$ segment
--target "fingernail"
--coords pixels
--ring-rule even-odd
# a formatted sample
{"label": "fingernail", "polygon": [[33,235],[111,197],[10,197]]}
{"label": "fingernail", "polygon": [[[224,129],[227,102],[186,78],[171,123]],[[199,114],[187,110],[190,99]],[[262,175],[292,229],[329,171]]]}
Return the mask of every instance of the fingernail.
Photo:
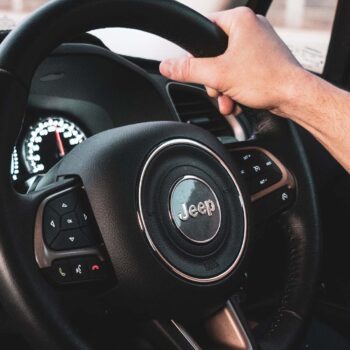
{"label": "fingernail", "polygon": [[170,76],[171,73],[172,61],[169,59],[162,61],[160,65],[160,70],[161,74],[166,76]]}
{"label": "fingernail", "polygon": [[226,96],[224,95],[220,95],[218,98],[218,102],[220,113],[224,116],[226,116],[232,113],[234,109],[235,105],[235,102],[230,99]]}

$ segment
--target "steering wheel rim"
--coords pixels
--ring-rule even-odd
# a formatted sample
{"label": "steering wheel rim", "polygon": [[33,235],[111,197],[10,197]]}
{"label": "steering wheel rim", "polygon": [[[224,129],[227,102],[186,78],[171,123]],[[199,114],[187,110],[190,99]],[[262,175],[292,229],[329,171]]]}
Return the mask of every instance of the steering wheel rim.
{"label": "steering wheel rim", "polygon": [[[120,25],[148,31],[171,40],[189,51],[196,56],[215,56],[223,53],[227,45],[227,38],[223,32],[205,18],[175,1],[137,0],[87,0],[83,1],[69,0],[53,1],[45,6],[33,16],[10,34],[1,46],[0,55],[0,110],[5,126],[0,132],[0,157],[4,164],[10,164],[12,149],[19,131],[24,113],[32,77],[37,67],[50,52],[61,43],[85,31],[102,27]],[[2,167],[0,175],[3,185],[1,191],[1,232],[0,243],[2,268],[0,275],[3,287],[1,293],[8,311],[13,312],[15,318],[37,346],[44,348],[86,349],[90,348],[79,335],[75,334],[70,327],[66,317],[62,312],[54,289],[47,286],[38,272],[29,251],[21,245],[34,246],[32,237],[21,238],[20,232],[25,232],[26,228],[20,223],[10,223],[14,212],[22,212],[34,218],[36,209],[32,207],[30,195],[21,196],[12,189],[8,167]],[[290,239],[292,268],[290,272],[285,295],[268,331],[259,343],[263,349],[289,349],[302,330],[314,289],[319,264],[320,244],[320,232],[318,212],[314,186],[309,180],[311,176],[307,160],[303,154],[302,144],[294,126],[288,126],[292,131],[296,148],[302,161],[298,166],[304,180],[298,179],[303,191],[302,198],[309,200],[307,211],[311,216],[305,224],[301,206],[285,216],[285,231]],[[271,127],[261,132],[269,137],[280,131],[287,132],[285,122],[269,121]],[[183,32],[191,35],[179,35],[176,26],[177,22],[182,22]],[[167,18],[158,27],[156,18]],[[43,297],[40,287],[44,287],[49,292]],[[144,16],[144,13],[153,13],[155,16]],[[18,256],[18,251],[28,252]],[[312,230],[312,234],[307,233],[308,228]],[[39,192],[38,199],[43,199]],[[43,190],[43,196],[48,194]],[[45,306],[50,305],[49,310]]]}

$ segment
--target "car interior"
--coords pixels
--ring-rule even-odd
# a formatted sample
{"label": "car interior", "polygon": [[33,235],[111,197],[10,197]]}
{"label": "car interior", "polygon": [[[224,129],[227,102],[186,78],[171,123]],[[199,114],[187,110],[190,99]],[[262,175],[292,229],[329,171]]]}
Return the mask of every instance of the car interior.
{"label": "car interior", "polygon": [[[55,0],[47,3],[12,30],[0,31],[0,180],[0,342],[4,349],[100,350],[104,349],[169,350],[231,349],[236,350],[350,349],[350,281],[347,264],[350,259],[347,217],[350,213],[350,176],[310,134],[294,123],[265,111],[237,105],[234,112],[225,118],[219,113],[217,102],[208,96],[203,86],[170,81],[159,73],[159,60],[115,53],[92,30],[110,27],[131,28],[161,36],[199,58],[221,55],[227,47],[227,37],[222,30],[196,11],[174,0]],[[350,59],[350,2],[338,0],[325,65],[320,76],[345,89],[350,89],[348,74]],[[258,14],[267,15],[273,0],[232,1],[232,7],[247,5]]]}

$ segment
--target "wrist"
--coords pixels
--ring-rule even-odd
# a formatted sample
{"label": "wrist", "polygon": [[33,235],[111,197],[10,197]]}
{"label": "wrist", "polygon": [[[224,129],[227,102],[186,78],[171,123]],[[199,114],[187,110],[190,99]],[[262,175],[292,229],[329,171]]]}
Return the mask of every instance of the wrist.
{"label": "wrist", "polygon": [[303,115],[303,110],[306,105],[306,98],[310,101],[311,95],[317,82],[315,80],[319,78],[314,75],[300,66],[294,66],[284,77],[284,79],[281,85],[283,88],[279,90],[280,96],[277,106],[271,110],[271,112],[280,116],[296,121]]}

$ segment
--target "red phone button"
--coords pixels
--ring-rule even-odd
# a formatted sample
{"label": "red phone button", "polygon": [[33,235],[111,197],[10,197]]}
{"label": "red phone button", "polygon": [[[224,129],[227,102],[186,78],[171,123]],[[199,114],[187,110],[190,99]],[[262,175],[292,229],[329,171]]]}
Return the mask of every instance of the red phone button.
{"label": "red phone button", "polygon": [[100,265],[96,264],[92,266],[91,267],[91,271],[99,271],[101,269]]}
{"label": "red phone button", "polygon": [[89,279],[94,280],[100,280],[105,279],[106,275],[105,270],[105,268],[102,262],[96,257],[92,257],[90,258],[89,259]]}

